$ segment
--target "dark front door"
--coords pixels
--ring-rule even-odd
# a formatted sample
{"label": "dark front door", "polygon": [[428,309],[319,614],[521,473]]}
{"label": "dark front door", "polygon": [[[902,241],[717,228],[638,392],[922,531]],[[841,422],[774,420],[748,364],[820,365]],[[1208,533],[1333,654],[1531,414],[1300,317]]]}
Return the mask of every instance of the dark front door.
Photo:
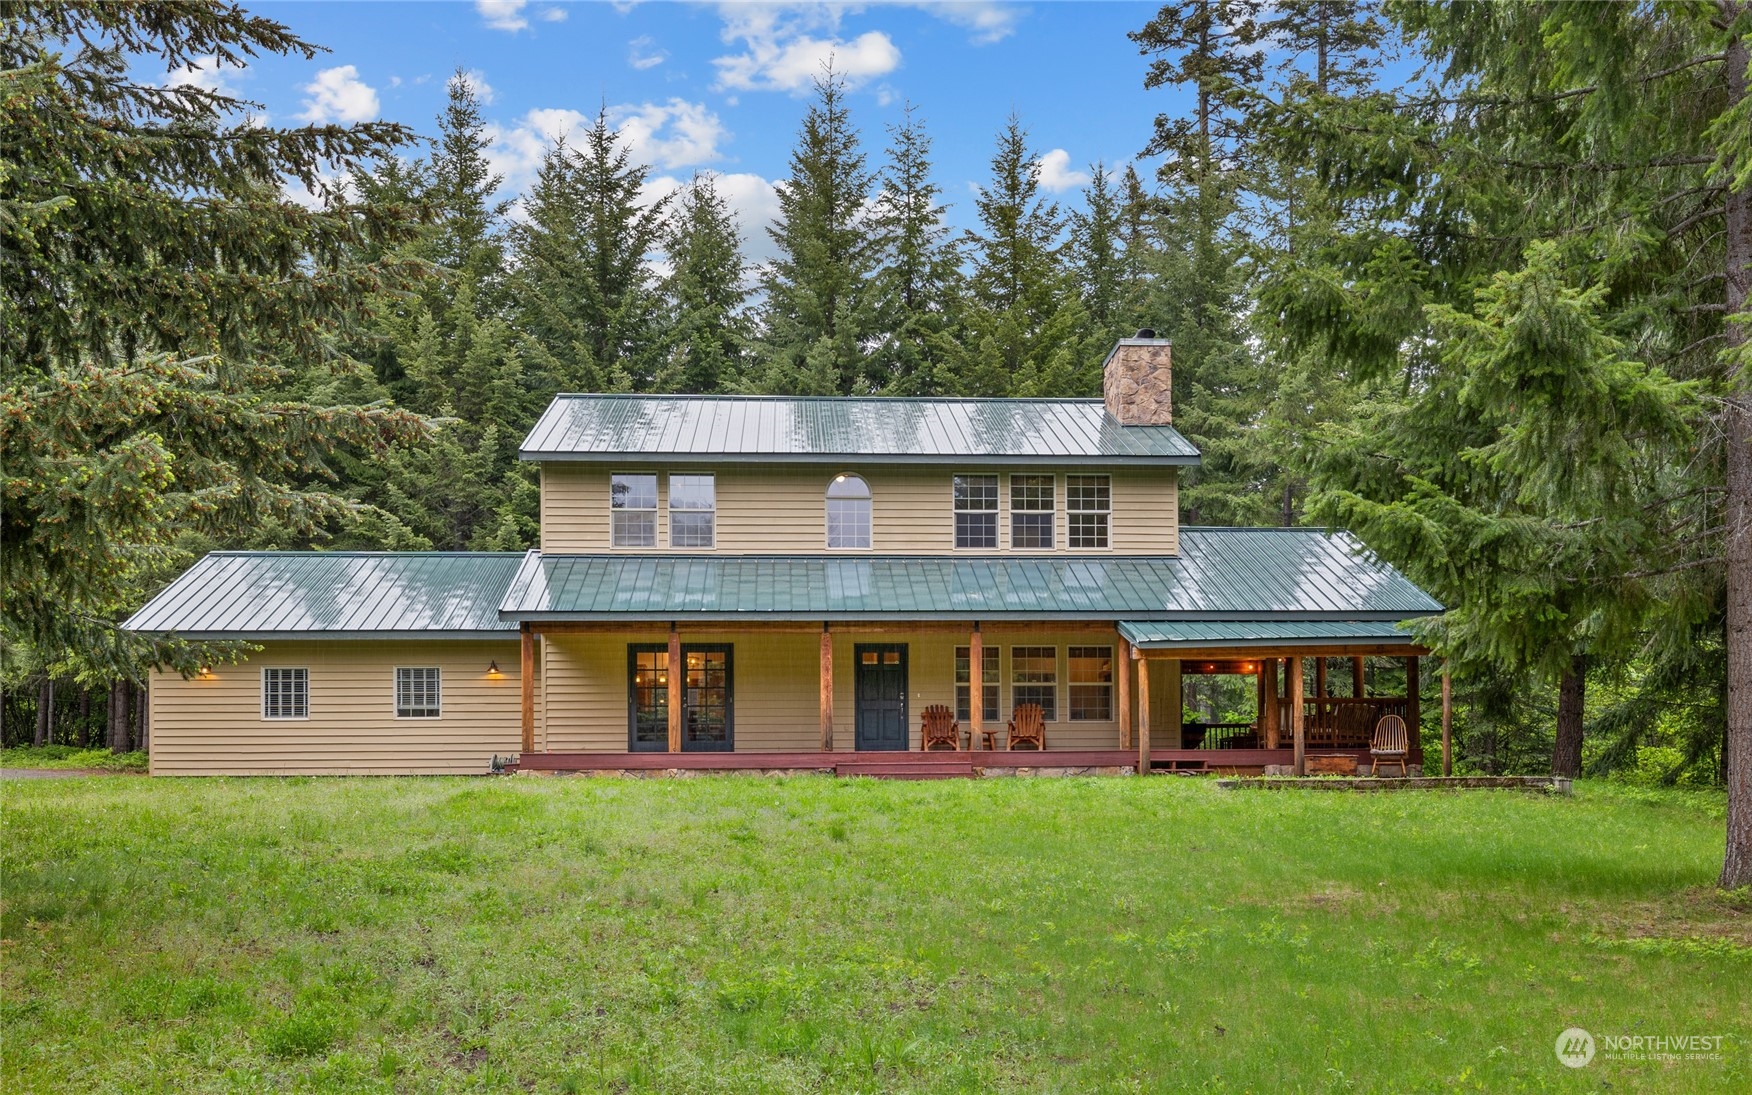
{"label": "dark front door", "polygon": [[908,746],[907,691],[907,647],[903,644],[858,644],[854,646],[855,669],[855,749],[860,750],[906,750]]}
{"label": "dark front door", "polygon": [[[732,650],[728,644],[689,644],[683,646],[681,745],[683,751],[733,751],[733,697]],[[668,645],[636,644],[629,647],[629,751],[660,752],[668,750]]]}

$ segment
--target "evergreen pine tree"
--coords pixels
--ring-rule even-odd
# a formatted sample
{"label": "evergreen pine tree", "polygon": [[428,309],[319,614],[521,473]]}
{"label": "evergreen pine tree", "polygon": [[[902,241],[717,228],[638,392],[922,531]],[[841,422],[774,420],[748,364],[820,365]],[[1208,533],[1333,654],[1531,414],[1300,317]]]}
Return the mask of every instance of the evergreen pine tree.
{"label": "evergreen pine tree", "polygon": [[749,295],[748,271],[742,256],[742,236],[733,211],[708,174],[699,174],[678,197],[670,212],[665,247],[671,268],[662,288],[665,310],[664,359],[654,386],[661,391],[709,394],[739,388],[747,365],[752,334],[746,308]]}
{"label": "evergreen pine tree", "polygon": [[961,280],[957,249],[943,218],[947,207],[940,203],[941,189],[931,179],[931,139],[911,103],[905,106],[901,123],[890,127],[890,147],[880,176],[874,227],[885,249],[874,285],[880,315],[881,343],[869,362],[868,386],[873,390],[899,395],[926,395],[952,388],[960,354],[956,331]]}
{"label": "evergreen pine tree", "polygon": [[779,218],[769,231],[779,253],[764,269],[761,350],[764,360],[750,384],[759,390],[800,394],[849,394],[863,389],[869,345],[879,332],[870,279],[877,254],[865,213],[872,179],[846,104],[846,84],[830,68],[815,81],[815,98],[807,111],[791,156],[789,177],[778,186]]}

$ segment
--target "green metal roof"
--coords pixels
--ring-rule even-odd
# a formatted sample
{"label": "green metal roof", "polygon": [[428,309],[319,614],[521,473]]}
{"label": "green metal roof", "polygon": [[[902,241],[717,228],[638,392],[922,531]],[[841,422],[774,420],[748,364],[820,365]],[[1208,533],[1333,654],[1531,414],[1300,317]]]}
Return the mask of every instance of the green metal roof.
{"label": "green metal roof", "polygon": [[529,553],[512,583],[500,610],[513,619],[977,619],[981,618],[1340,619],[1392,621],[1441,611],[1441,607],[1392,568],[1369,555],[1347,534],[1328,537],[1316,530],[1200,530],[1182,539],[1182,556],[740,556]]}
{"label": "green metal roof", "polygon": [[1133,645],[1147,649],[1165,649],[1208,646],[1243,647],[1255,646],[1262,647],[1291,643],[1308,646],[1339,645],[1360,641],[1372,643],[1414,643],[1414,636],[1393,621],[1345,621],[1305,620],[1301,621],[1120,621],[1118,631]]}
{"label": "green metal roof", "polygon": [[572,395],[557,395],[521,445],[521,456],[533,460],[604,460],[707,455],[721,460],[802,461],[858,456],[910,462],[1006,463],[1086,463],[1182,465],[1198,464],[1198,450],[1170,426],[1122,426],[1098,399],[975,399],[872,397],[791,397]]}
{"label": "green metal roof", "polygon": [[502,619],[497,609],[523,556],[511,553],[225,552],[207,554],[124,623],[125,629],[198,638],[289,636],[312,637],[416,634],[447,638],[515,634],[517,626]]}

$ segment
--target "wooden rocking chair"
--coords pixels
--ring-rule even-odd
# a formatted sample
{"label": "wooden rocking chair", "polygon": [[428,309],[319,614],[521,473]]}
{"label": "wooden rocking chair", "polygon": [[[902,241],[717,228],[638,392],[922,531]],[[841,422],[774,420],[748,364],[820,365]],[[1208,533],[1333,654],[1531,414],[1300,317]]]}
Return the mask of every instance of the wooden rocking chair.
{"label": "wooden rocking chair", "polygon": [[1402,777],[1407,776],[1408,736],[1406,723],[1398,715],[1386,715],[1377,722],[1370,748],[1372,760],[1370,775],[1375,776],[1381,763],[1396,764],[1400,767]]}
{"label": "wooden rocking chair", "polygon": [[960,728],[950,708],[944,705],[930,705],[923,709],[921,731],[921,751],[960,750]]}
{"label": "wooden rocking chair", "polygon": [[1044,712],[1039,704],[1025,703],[1015,707],[1012,718],[1009,722],[1006,745],[1007,750],[1026,748],[1044,751]]}

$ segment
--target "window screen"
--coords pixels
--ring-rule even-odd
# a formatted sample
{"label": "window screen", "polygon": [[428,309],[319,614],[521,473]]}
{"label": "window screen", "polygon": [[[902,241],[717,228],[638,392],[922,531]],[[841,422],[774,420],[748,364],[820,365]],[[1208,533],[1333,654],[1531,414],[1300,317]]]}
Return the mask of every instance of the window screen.
{"label": "window screen", "polygon": [[1054,545],[1055,498],[1055,478],[1049,474],[1015,474],[1010,477],[1012,525],[1011,547],[1015,549],[1052,549]]}
{"label": "window screen", "polygon": [[1109,475],[1067,475],[1068,544],[1072,548],[1107,548],[1109,544],[1109,520],[1111,509],[1111,492]]}
{"label": "window screen", "polygon": [[611,476],[611,543],[617,547],[654,547],[656,543],[657,515],[657,478],[655,474],[616,474]]}
{"label": "window screen", "polygon": [[669,492],[670,546],[674,548],[712,548],[715,540],[715,476],[708,474],[674,474],[669,477]]}
{"label": "window screen", "polygon": [[439,668],[396,668],[395,676],[396,713],[398,717],[411,718],[435,718],[441,715],[441,695],[440,672]]}
{"label": "window screen", "polygon": [[267,719],[308,718],[308,670],[303,668],[269,668],[263,670],[263,684],[262,715]]}
{"label": "window screen", "polygon": [[1012,699],[1014,704],[1035,703],[1042,707],[1045,719],[1056,720],[1057,672],[1056,647],[1013,647],[1011,653],[1012,683]]}
{"label": "window screen", "polygon": [[953,479],[955,542],[956,548],[996,548],[998,524],[998,475],[955,475]]}
{"label": "window screen", "polygon": [[1068,657],[1070,719],[1074,721],[1110,721],[1113,717],[1113,649],[1107,646],[1081,646],[1069,648]]}

